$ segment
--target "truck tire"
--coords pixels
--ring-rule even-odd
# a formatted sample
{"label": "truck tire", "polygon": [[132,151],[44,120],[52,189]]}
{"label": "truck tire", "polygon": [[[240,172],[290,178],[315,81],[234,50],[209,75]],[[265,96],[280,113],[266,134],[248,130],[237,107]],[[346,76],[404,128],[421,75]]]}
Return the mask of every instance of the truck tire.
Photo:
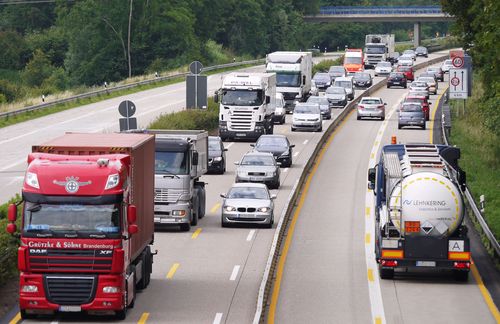
{"label": "truck tire", "polygon": [[141,256],[142,264],[142,276],[141,280],[137,283],[137,288],[140,290],[146,289],[150,281],[150,277],[152,268],[152,262],[150,248],[148,247],[142,252]]}
{"label": "truck tire", "polygon": [[198,219],[199,219],[198,215],[199,207],[199,196],[198,189],[195,185],[194,190],[193,199],[192,203],[191,218],[190,222],[191,226],[196,226],[198,223]]}
{"label": "truck tire", "polygon": [[393,279],[394,275],[394,269],[388,269],[379,267],[380,278],[383,279]]}
{"label": "truck tire", "polygon": [[191,226],[190,223],[182,223],[184,224],[180,224],[180,230],[183,231],[187,232],[190,231]]}
{"label": "truck tire", "polygon": [[127,312],[126,307],[125,309],[117,311],[115,311],[115,319],[122,321],[126,319],[126,310]]}
{"label": "truck tire", "polygon": [[204,183],[200,183],[197,185],[196,186],[198,190],[198,209],[197,213],[198,215],[198,219],[200,219],[204,217],[206,212],[206,192],[204,187]]}

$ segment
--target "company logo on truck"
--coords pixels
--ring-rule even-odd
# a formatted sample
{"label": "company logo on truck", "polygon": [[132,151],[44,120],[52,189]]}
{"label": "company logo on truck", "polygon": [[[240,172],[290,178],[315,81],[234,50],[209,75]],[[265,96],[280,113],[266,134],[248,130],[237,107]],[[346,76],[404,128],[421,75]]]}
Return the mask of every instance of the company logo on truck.
{"label": "company logo on truck", "polygon": [[80,186],[90,185],[93,182],[89,181],[83,182],[79,182],[79,177],[69,176],[71,177],[66,177],[66,181],[60,181],[54,180],[53,183],[57,185],[64,186],[65,186],[66,191],[69,193],[75,193],[78,191]]}
{"label": "company logo on truck", "polygon": [[447,205],[446,201],[442,200],[441,201],[433,200],[407,200],[407,199],[403,201],[403,205],[423,206],[447,206]]}

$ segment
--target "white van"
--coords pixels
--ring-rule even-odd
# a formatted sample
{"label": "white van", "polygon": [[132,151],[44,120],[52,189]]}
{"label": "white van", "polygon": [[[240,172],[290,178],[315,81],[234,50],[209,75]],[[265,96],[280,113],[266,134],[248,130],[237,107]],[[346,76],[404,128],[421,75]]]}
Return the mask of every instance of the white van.
{"label": "white van", "polygon": [[284,124],[285,122],[286,114],[285,105],[285,101],[282,93],[277,92],[275,97],[276,103],[276,107],[275,112],[272,119],[273,123]]}
{"label": "white van", "polygon": [[345,77],[339,77],[335,79],[333,86],[338,87],[342,87],[346,89],[347,96],[349,100],[353,100],[355,95],[354,88],[353,80],[352,76],[349,76]]}

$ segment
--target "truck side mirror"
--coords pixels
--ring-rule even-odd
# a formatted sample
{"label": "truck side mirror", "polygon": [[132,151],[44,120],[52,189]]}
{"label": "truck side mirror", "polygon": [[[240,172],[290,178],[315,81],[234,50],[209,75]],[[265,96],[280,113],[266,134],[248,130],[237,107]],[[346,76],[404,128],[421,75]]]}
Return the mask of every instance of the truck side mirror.
{"label": "truck side mirror", "polygon": [[139,230],[137,225],[135,224],[130,224],[132,225],[128,225],[128,231],[129,235],[133,235],[137,233],[138,233]]}
{"label": "truck side mirror", "polygon": [[9,234],[14,235],[14,234],[17,230],[17,227],[15,223],[8,223],[6,229],[6,230]]}
{"label": "truck side mirror", "polygon": [[8,218],[9,222],[15,222],[17,218],[17,208],[16,204],[9,204],[8,209]]}
{"label": "truck side mirror", "polygon": [[214,102],[219,103],[219,96],[218,92],[215,92],[214,97]]}
{"label": "truck side mirror", "polygon": [[137,220],[136,207],[135,205],[131,204],[130,204],[127,209],[127,221],[129,225],[135,224],[136,220]]}
{"label": "truck side mirror", "polygon": [[268,104],[272,101],[271,100],[270,96],[266,96],[266,104]]}
{"label": "truck side mirror", "polygon": [[370,168],[368,171],[368,189],[373,190],[374,190],[375,186],[376,170],[375,168]]}
{"label": "truck side mirror", "polygon": [[193,160],[192,163],[193,166],[197,166],[198,165],[198,161],[199,155],[198,157],[198,152],[193,152],[192,159]]}

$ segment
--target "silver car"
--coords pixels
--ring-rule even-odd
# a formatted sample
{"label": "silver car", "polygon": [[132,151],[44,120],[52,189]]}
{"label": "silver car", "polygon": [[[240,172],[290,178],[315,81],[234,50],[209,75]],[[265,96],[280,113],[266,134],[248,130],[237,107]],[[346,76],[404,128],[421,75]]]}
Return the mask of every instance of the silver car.
{"label": "silver car", "polygon": [[427,83],[424,81],[413,81],[410,85],[409,89],[411,90],[409,91],[423,91],[421,92],[429,91],[429,87]]}
{"label": "silver car", "polygon": [[278,189],[280,186],[280,170],[279,163],[277,163],[272,153],[266,152],[259,152],[253,151],[245,154],[240,161],[234,163],[237,165],[235,182],[251,182],[264,183],[271,189]]}
{"label": "silver car", "polygon": [[306,130],[311,130],[321,132],[322,130],[322,117],[320,109],[319,104],[313,103],[298,103],[295,107],[293,114],[292,119],[291,131],[296,131],[297,129]]}
{"label": "silver car", "polygon": [[324,119],[328,119],[328,120],[332,118],[331,111],[331,107],[327,98],[326,97],[314,96],[310,96],[307,101],[309,103],[316,103],[320,105],[320,107],[321,113]]}
{"label": "silver car", "polygon": [[437,94],[438,86],[438,84],[435,78],[433,77],[420,77],[416,80],[426,82],[429,88],[429,92],[433,94]]}
{"label": "silver car", "polygon": [[363,97],[357,105],[357,119],[359,120],[366,117],[374,117],[382,119],[380,120],[385,120],[385,109],[386,103],[384,103],[382,99],[378,97]]}
{"label": "silver car", "polygon": [[398,129],[407,126],[415,126],[420,127],[425,130],[426,128],[425,115],[422,104],[417,103],[402,103],[399,110],[398,125]]}
{"label": "silver car", "polygon": [[235,183],[230,189],[227,194],[222,193],[220,197],[224,198],[222,205],[221,222],[221,227],[227,227],[232,224],[260,224],[265,226],[271,228],[274,222],[274,203],[275,195],[271,195],[268,189],[264,184],[250,183]]}
{"label": "silver car", "polygon": [[451,59],[448,59],[446,60],[442,63],[441,68],[444,73],[449,73],[451,67],[452,68],[453,68],[452,61]]}
{"label": "silver car", "polygon": [[328,100],[331,107],[335,107],[342,108],[346,106],[348,101],[347,97],[347,93],[344,87],[328,87],[325,92],[325,96]]}

